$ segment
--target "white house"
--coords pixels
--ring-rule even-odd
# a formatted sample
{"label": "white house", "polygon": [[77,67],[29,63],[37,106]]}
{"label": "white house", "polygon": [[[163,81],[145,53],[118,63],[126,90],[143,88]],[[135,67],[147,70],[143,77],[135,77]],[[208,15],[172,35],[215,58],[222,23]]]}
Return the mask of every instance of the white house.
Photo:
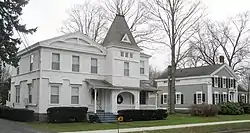
{"label": "white house", "polygon": [[68,106],[84,106],[89,108],[89,112],[95,112],[98,110],[115,113],[121,109],[143,109],[148,108],[155,109],[157,106],[157,89],[152,87],[147,83],[149,71],[149,60],[150,56],[141,52],[142,51],[137,45],[133,37],[123,16],[117,14],[102,44],[99,44],[93,41],[85,35],[79,32],[69,34],[57,37],[47,40],[39,42],[21,51],[17,54],[21,57],[18,68],[14,69],[12,75],[10,95],[10,100],[7,105],[16,108],[27,108],[33,110],[40,116],[44,115],[49,107]]}

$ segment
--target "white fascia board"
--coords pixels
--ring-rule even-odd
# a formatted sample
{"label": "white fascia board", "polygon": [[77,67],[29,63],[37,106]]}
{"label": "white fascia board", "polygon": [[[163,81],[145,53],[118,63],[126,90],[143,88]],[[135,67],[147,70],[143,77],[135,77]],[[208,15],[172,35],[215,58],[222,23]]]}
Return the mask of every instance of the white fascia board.
{"label": "white fascia board", "polygon": [[[182,80],[195,79],[205,78],[209,78],[212,76],[208,75],[204,75],[206,76],[198,76],[186,77],[180,78],[176,78],[176,80]],[[154,80],[157,82],[166,81],[169,79],[167,78],[165,79],[158,79]]]}

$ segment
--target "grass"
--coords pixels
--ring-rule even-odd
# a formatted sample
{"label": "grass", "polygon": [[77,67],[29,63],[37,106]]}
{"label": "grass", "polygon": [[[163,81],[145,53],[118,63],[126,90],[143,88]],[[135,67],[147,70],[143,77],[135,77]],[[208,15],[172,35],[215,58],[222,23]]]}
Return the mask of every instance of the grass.
{"label": "grass", "polygon": [[250,123],[234,123],[236,124],[231,124],[215,125],[211,126],[195,127],[184,128],[174,129],[163,130],[153,131],[136,132],[133,133],[206,133],[221,132],[226,131],[231,133],[235,133],[243,131],[249,131],[250,129]]}
{"label": "grass", "polygon": [[[198,117],[192,116],[185,114],[175,114],[177,115],[172,115],[167,118],[166,120],[150,121],[145,121],[129,122],[125,122],[120,124],[120,128],[129,128],[142,127],[159,126],[174,125],[179,124],[198,123],[214,122],[223,121],[242,120],[250,120],[250,115],[237,115],[233,116],[225,115],[219,115],[215,117]],[[62,132],[78,131],[95,130],[115,129],[117,128],[117,124],[113,123],[103,123],[93,124],[84,122],[80,123],[62,123],[58,124],[46,123],[41,123],[35,122],[33,123],[26,123],[29,125],[35,128],[36,128],[49,131]]]}

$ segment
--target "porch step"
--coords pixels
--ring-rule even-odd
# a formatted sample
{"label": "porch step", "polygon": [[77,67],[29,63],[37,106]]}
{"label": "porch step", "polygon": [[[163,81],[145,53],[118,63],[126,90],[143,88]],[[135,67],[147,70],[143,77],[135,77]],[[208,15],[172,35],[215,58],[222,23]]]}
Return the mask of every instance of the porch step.
{"label": "porch step", "polygon": [[116,117],[113,113],[107,112],[99,112],[99,111],[96,113],[99,118],[101,122],[105,123],[109,123],[116,122],[117,121]]}

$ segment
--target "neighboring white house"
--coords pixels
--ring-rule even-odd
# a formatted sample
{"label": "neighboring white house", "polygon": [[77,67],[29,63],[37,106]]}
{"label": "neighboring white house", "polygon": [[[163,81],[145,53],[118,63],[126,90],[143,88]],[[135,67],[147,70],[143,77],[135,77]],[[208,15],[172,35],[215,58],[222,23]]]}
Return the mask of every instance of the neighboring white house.
{"label": "neighboring white house", "polygon": [[88,107],[90,112],[95,112],[98,110],[103,110],[106,112],[118,113],[116,112],[121,109],[140,109],[149,108],[153,109],[157,108],[157,89],[150,86],[147,81],[149,78],[149,60],[150,56],[141,52],[134,39],[123,16],[117,14],[102,44],[99,44],[93,41],[85,35],[79,32],[69,34],[57,37],[47,40],[39,42],[25,49],[21,50],[18,54],[21,58],[19,63],[19,67],[13,70],[11,83],[10,98],[8,102],[8,106],[19,108],[27,108],[33,110],[39,115],[43,115],[49,107],[68,106],[83,106]]}

